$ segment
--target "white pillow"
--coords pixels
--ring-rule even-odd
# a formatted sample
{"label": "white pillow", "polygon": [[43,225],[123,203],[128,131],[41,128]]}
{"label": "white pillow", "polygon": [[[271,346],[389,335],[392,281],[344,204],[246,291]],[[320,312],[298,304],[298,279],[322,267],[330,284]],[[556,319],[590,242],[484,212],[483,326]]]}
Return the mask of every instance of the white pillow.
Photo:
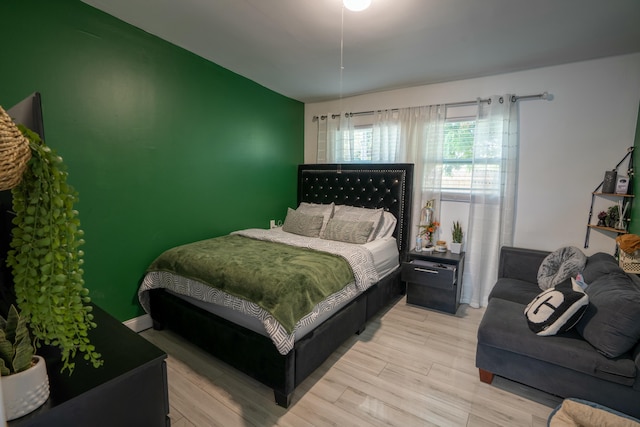
{"label": "white pillow", "polygon": [[343,221],[356,222],[372,222],[373,226],[372,230],[366,242],[369,242],[373,240],[379,231],[382,220],[384,210],[382,208],[378,209],[373,209],[349,206],[345,205],[339,205],[335,207],[333,218]]}
{"label": "white pillow", "polygon": [[382,216],[382,220],[380,224],[379,229],[373,240],[387,238],[391,238],[395,229],[397,222],[397,220],[395,216],[389,212],[384,211]]}
{"label": "white pillow", "polygon": [[333,202],[329,204],[318,204],[303,202],[301,202],[296,211],[303,214],[307,215],[316,216],[320,215],[323,216],[323,223],[320,232],[319,237],[323,237],[328,222],[332,217],[334,213],[335,205]]}

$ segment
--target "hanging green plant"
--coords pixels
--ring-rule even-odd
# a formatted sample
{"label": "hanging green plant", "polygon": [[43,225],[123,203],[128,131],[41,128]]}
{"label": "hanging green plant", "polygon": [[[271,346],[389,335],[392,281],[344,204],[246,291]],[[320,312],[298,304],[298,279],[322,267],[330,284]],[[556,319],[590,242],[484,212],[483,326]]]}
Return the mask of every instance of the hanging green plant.
{"label": "hanging green plant", "polygon": [[74,207],[79,195],[67,182],[68,174],[62,159],[33,132],[22,126],[18,126],[30,143],[32,156],[18,186],[12,188],[13,208],[15,213],[13,233],[7,264],[12,269],[17,303],[31,330],[37,347],[43,344],[58,347],[61,351],[63,365],[61,371],[73,372],[75,365],[72,361],[78,351],[97,368],[102,364],[101,356],[90,342],[87,331],[96,327],[93,318],[88,289],[84,288],[83,271],[83,251],[79,248],[84,242],[78,214]]}

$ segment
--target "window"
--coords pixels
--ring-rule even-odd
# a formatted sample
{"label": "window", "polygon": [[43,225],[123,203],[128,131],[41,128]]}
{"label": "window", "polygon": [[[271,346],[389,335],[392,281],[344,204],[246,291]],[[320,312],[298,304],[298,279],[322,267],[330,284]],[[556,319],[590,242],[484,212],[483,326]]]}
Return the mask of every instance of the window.
{"label": "window", "polygon": [[442,195],[444,199],[463,200],[468,199],[469,193],[471,186],[473,162],[473,146],[475,131],[475,118],[458,118],[454,119],[447,119],[445,123],[444,133],[443,162],[441,186]]}
{"label": "window", "polygon": [[[441,186],[441,196],[443,200],[470,201],[470,191],[472,187],[472,180],[475,180],[475,188],[493,191],[499,181],[500,161],[500,146],[490,144],[482,148],[482,152],[476,153],[474,162],[474,143],[477,128],[475,111],[475,107],[454,108],[447,111],[447,118],[444,125],[444,133]],[[340,147],[342,158],[354,162],[372,162],[373,125],[369,124],[362,124],[354,127],[351,132],[345,131],[342,136],[344,141],[349,141]]]}
{"label": "window", "polygon": [[[340,149],[342,152],[337,157],[341,159],[348,159],[349,162],[372,162],[372,151],[373,129],[372,125],[362,125],[360,126],[355,126],[351,134],[352,137],[351,144],[347,143],[342,144]],[[341,137],[343,141],[350,141],[350,131],[344,131]]]}
{"label": "window", "polygon": [[493,193],[498,190],[500,179],[501,157],[501,143],[488,143],[481,147],[479,152],[474,152],[474,140],[478,131],[477,122],[475,117],[460,117],[447,119],[445,123],[443,155],[443,171],[441,184],[442,198],[446,200],[469,200],[472,185],[477,190]]}
{"label": "window", "polygon": [[354,134],[353,155],[354,161],[366,162],[372,160],[372,144],[373,130],[372,126],[358,126],[354,128]]}

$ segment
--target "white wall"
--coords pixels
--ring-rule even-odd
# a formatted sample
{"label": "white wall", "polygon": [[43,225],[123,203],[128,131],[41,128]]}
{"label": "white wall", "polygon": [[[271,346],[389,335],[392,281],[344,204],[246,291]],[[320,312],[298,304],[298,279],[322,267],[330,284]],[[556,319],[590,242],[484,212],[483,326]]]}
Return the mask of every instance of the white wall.
{"label": "white wall", "polygon": [[[520,102],[520,156],[515,246],[548,250],[554,250],[562,246],[573,245],[583,249],[588,214],[592,192],[603,178],[605,171],[614,167],[633,144],[640,100],[640,53],[494,76],[369,94],[335,101],[305,104],[305,163],[315,163],[317,140],[316,136],[317,124],[311,120],[313,116],[344,111],[358,111],[449,103],[509,93],[524,95],[548,92],[553,95],[553,101],[527,100]],[[592,230],[589,248],[584,250],[588,255],[600,251],[612,253],[615,247],[614,236]],[[457,205],[442,207],[443,237],[450,241],[449,224],[458,216],[466,214],[466,209]]]}

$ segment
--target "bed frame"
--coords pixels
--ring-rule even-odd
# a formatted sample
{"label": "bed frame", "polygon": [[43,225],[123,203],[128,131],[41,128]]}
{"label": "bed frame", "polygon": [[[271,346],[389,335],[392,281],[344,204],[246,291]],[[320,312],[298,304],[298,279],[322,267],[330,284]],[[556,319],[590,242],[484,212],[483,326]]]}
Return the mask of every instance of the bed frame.
{"label": "bed frame", "polygon": [[[349,337],[364,330],[366,322],[382,309],[404,293],[404,284],[400,281],[399,269],[370,288],[302,338],[296,341],[293,349],[286,355],[281,355],[268,337],[244,328],[190,304],[161,289],[150,290],[150,307],[155,329],[170,329],[223,361],[273,389],[276,403],[285,408],[289,406],[294,389],[318,367]],[[413,164],[319,164],[315,165],[299,165],[298,170],[298,202],[332,203],[371,208],[383,208],[394,214],[398,220],[394,235],[397,239],[401,262],[409,251],[411,201],[413,178]]]}

